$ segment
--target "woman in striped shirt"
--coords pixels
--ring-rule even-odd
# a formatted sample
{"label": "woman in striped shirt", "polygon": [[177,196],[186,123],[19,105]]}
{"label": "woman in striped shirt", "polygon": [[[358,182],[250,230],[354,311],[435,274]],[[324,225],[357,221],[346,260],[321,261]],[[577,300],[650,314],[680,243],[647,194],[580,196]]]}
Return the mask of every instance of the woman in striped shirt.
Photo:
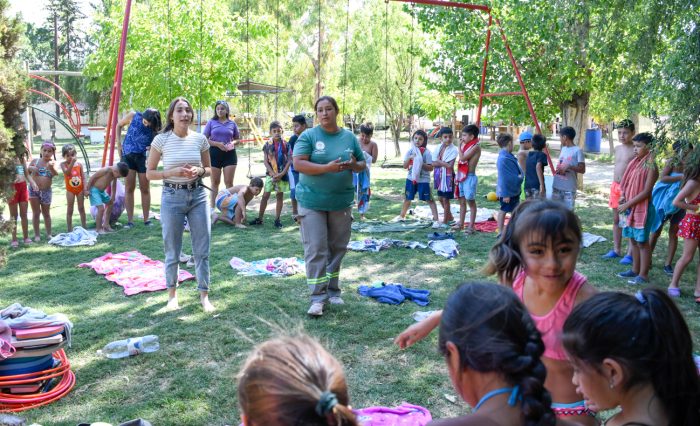
{"label": "woman in striped shirt", "polygon": [[[190,129],[194,114],[190,103],[181,96],[172,101],[168,109],[165,128],[154,140],[151,145],[151,151],[148,159],[147,176],[149,180],[164,180],[161,201],[161,215],[162,233],[164,244],[166,285],[168,289],[168,309],[179,309],[176,291],[179,272],[179,255],[181,251],[185,217],[189,223],[195,267],[195,272],[202,305],[206,313],[215,310],[208,298],[210,276],[209,257],[211,236],[210,231],[210,217],[207,205],[207,195],[201,181],[203,177],[210,175],[210,165],[209,144],[205,136]],[[163,171],[156,170],[162,158]]]}

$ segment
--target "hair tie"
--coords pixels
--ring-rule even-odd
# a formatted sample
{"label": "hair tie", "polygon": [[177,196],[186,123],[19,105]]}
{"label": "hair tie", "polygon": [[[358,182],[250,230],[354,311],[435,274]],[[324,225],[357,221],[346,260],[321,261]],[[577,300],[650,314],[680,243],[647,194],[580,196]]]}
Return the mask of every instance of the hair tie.
{"label": "hair tie", "polygon": [[325,416],[332,411],[334,407],[338,404],[338,400],[336,396],[333,392],[328,391],[324,391],[321,395],[317,404],[315,408],[315,412],[320,416]]}
{"label": "hair tie", "polygon": [[647,302],[646,298],[645,297],[641,291],[637,291],[635,294],[635,296],[638,301],[641,305],[645,305]]}
{"label": "hair tie", "polygon": [[520,394],[520,390],[519,385],[515,385],[517,386],[514,386],[510,394],[508,401],[508,405],[511,406],[515,406],[517,402],[522,400],[522,395]]}

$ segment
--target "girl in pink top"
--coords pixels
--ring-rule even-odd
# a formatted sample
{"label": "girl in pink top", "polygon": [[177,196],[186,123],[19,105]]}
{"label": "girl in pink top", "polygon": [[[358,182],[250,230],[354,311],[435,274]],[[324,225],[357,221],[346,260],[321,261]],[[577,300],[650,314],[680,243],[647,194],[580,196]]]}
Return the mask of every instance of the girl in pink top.
{"label": "girl in pink top", "polygon": [[[529,312],[542,336],[545,346],[545,351],[541,358],[547,370],[545,386],[552,396],[552,407],[556,415],[584,425],[595,425],[596,421],[571,382],[573,370],[564,353],[559,336],[566,318],[576,305],[591,297],[596,291],[575,268],[579,253],[582,236],[578,217],[561,203],[545,200],[528,200],[517,207],[502,237],[491,249],[489,263],[485,269],[488,274],[497,274],[501,283],[512,287]],[[397,337],[396,342],[400,347],[407,347],[424,337],[439,324],[442,312],[410,327]]]}

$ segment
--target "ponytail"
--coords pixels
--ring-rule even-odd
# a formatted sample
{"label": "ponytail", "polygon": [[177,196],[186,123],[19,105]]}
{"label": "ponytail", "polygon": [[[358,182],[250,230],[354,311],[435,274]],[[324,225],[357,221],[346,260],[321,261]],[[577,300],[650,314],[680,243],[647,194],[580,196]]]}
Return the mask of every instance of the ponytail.
{"label": "ponytail", "polygon": [[635,296],[613,292],[599,293],[575,308],[564,324],[562,342],[567,352],[575,359],[596,368],[607,358],[614,359],[622,365],[626,372],[622,390],[626,391],[635,386],[647,383],[652,385],[656,396],[662,404],[673,426],[687,426],[700,424],[700,381],[692,353],[692,339],[687,325],[674,302],[660,289],[649,288],[638,292]]}

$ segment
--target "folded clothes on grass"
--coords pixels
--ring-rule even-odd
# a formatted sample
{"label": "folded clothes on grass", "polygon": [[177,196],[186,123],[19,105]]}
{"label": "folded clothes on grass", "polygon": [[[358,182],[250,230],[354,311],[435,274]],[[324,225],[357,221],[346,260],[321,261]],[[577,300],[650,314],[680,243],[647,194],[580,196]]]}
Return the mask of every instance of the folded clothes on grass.
{"label": "folded clothes on grass", "polygon": [[367,233],[367,234],[387,232],[403,232],[426,228],[432,226],[432,221],[408,221],[394,222],[372,221],[365,221],[361,222],[352,222],[352,230],[356,232]]}
{"label": "folded clothes on grass", "polygon": [[77,225],[71,232],[58,234],[49,240],[48,243],[50,244],[67,247],[80,246],[90,246],[96,244],[98,235],[97,232],[91,230],[87,230]]}

